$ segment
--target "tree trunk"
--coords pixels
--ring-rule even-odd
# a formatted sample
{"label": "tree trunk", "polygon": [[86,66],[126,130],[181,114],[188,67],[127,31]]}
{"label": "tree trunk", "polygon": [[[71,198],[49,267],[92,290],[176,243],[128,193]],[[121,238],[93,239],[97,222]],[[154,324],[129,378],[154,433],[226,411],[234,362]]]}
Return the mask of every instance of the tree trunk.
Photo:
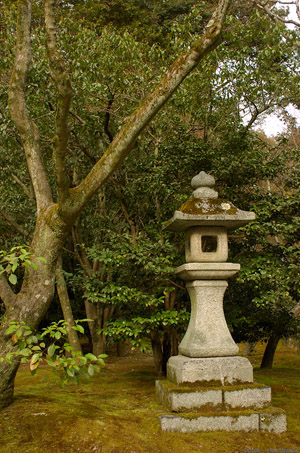
{"label": "tree trunk", "polygon": [[60,303],[65,321],[68,322],[68,341],[73,349],[82,353],[82,349],[77,332],[72,328],[75,324],[69,297],[65,280],[63,272],[62,261],[62,257],[60,256],[57,263],[56,274],[56,282],[57,292],[59,297]]}
{"label": "tree trunk", "polygon": [[276,349],[278,345],[280,338],[280,336],[274,333],[273,333],[270,337],[266,346],[262,360],[260,368],[263,369],[272,369],[274,357],[275,355]]}
{"label": "tree trunk", "polygon": [[162,371],[163,375],[166,375],[167,371],[167,362],[171,355],[171,340],[170,335],[168,331],[167,330],[164,334],[163,341],[163,354],[162,367]]}
{"label": "tree trunk", "polygon": [[162,376],[164,375],[162,367],[163,365],[163,354],[160,336],[158,331],[152,331],[151,334],[151,340],[153,355],[156,372],[158,376]]}
{"label": "tree trunk", "polygon": [[[55,118],[55,139],[53,139],[53,167],[55,172],[57,191],[57,204],[53,203],[51,189],[46,170],[43,163],[39,130],[30,115],[30,109],[27,108],[25,96],[26,80],[31,61],[31,18],[32,0],[18,0],[17,40],[14,63],[9,88],[9,107],[12,120],[18,131],[24,150],[37,205],[37,220],[31,248],[34,257],[43,257],[46,261],[45,265],[37,261],[38,270],[28,269],[19,294],[15,297],[7,284],[0,279],[0,293],[6,309],[5,321],[23,321],[32,328],[37,328],[52,300],[54,291],[54,279],[57,260],[67,234],[85,206],[92,197],[122,163],[132,149],[137,138],[172,95],[183,81],[208,53],[215,49],[221,41],[220,35],[230,0],[220,0],[201,38],[192,44],[186,52],[179,56],[155,90],[147,96],[137,109],[131,114],[105,152],[81,183],[70,190],[68,183],[68,174],[65,159],[68,149],[68,115],[72,94],[69,75],[65,70],[61,55],[56,44],[53,0],[45,0],[45,23],[47,48],[51,74],[57,90],[58,102]],[[4,361],[0,366],[1,397],[0,408],[7,406],[12,401],[13,383],[18,364],[9,365]],[[6,354],[11,346],[11,340],[0,333],[1,356]],[[161,346],[154,334],[153,350],[158,364],[161,353]],[[14,299],[13,304],[8,299]]]}
{"label": "tree trunk", "polygon": [[171,329],[170,335],[171,349],[171,354],[169,355],[173,356],[178,355],[179,351],[178,350],[179,343],[178,334],[176,330],[175,329]]}
{"label": "tree trunk", "polygon": [[88,323],[92,342],[93,352],[96,356],[105,353],[106,349],[106,338],[104,334],[98,333],[99,329],[103,328],[113,312],[114,307],[103,307],[99,304],[94,304],[85,299],[85,307],[87,318],[92,319]]}
{"label": "tree trunk", "polygon": [[243,355],[248,356],[249,356],[253,355],[255,351],[255,347],[256,343],[254,342],[246,342],[243,351]]}
{"label": "tree trunk", "polygon": [[165,376],[167,373],[167,363],[170,357],[173,356],[178,355],[178,343],[179,345],[177,332],[173,329],[172,328],[165,331],[163,339],[163,355],[162,368],[162,372]]}
{"label": "tree trunk", "polygon": [[[14,380],[19,366],[19,362],[14,360],[12,364],[5,361],[0,366],[1,377],[0,384],[0,409],[8,406],[13,402],[14,388]],[[4,357],[8,353],[13,351],[13,347],[12,342],[8,342],[7,338],[4,334],[6,328],[2,328],[0,335],[0,344],[1,356]]]}
{"label": "tree trunk", "polygon": [[127,354],[127,343],[124,341],[118,341],[117,344],[117,353],[118,357],[125,357]]}
{"label": "tree trunk", "polygon": [[[55,224],[50,227],[48,223],[49,219],[52,215],[52,206],[38,217],[34,234],[34,238],[31,245],[31,251],[34,257],[38,257],[43,256],[47,262],[43,263],[36,261],[37,269],[28,268],[23,281],[22,289],[19,294],[15,295],[8,286],[6,288],[1,284],[1,296],[5,305],[6,310],[5,315],[5,320],[0,331],[0,345],[1,357],[5,357],[7,353],[13,351],[13,345],[10,337],[4,333],[8,326],[10,321],[22,321],[33,329],[37,328],[40,322],[44,316],[53,298],[54,290],[54,278],[57,258],[63,241],[66,234],[57,214],[56,220],[59,224],[60,234],[58,234]],[[0,410],[12,403],[14,386],[14,379],[19,365],[19,361],[15,361],[11,364],[5,361],[0,364]]]}

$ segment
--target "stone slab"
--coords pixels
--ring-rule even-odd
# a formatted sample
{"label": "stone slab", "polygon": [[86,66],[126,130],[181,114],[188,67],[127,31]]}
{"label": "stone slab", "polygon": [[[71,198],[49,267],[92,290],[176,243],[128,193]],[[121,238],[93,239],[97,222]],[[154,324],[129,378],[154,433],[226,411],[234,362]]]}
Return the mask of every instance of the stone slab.
{"label": "stone slab", "polygon": [[167,366],[167,376],[169,380],[177,384],[186,383],[216,382],[222,385],[248,382],[253,383],[253,367],[247,358],[238,356],[226,357],[196,358],[192,358],[179,355],[170,357]]}
{"label": "stone slab", "polygon": [[271,388],[258,383],[237,385],[233,386],[211,387],[206,387],[196,386],[192,384],[181,385],[177,385],[167,380],[158,380],[156,383],[156,393],[161,403],[170,410],[176,412],[183,412],[193,410],[210,410],[213,408],[220,410],[245,409],[261,409],[271,405]]}
{"label": "stone slab", "polygon": [[170,387],[168,381],[156,381],[156,392],[160,402],[171,410],[177,412],[187,410],[195,410],[199,408],[205,408],[222,407],[222,389],[203,389],[195,390],[187,388],[185,389],[180,389]]}
{"label": "stone slab", "polygon": [[175,274],[180,278],[186,281],[203,280],[226,280],[234,276],[240,269],[240,264],[236,263],[220,262],[215,262],[211,263],[206,261],[202,263],[198,262],[189,262],[185,264],[181,265],[175,269]]}
{"label": "stone slab", "polygon": [[274,414],[273,414],[264,413],[260,414],[260,431],[265,432],[279,434],[286,431],[287,429],[286,415],[284,413]]}
{"label": "stone slab", "polygon": [[276,408],[269,408],[266,413],[254,412],[250,413],[236,412],[214,415],[201,415],[197,414],[186,416],[172,415],[168,414],[159,416],[162,431],[169,432],[179,432],[183,433],[217,431],[229,431],[234,432],[238,431],[245,432],[267,432],[279,434],[286,431],[286,416],[284,412]]}
{"label": "stone slab", "polygon": [[[255,220],[255,214],[251,212],[242,211],[236,208],[235,214],[228,214],[224,213],[220,214],[206,215],[202,213],[196,214],[187,214],[183,212],[179,211],[175,211],[174,216],[163,224],[163,229],[170,231],[185,231],[190,228],[196,226],[219,226],[223,227],[225,226],[227,230],[232,230],[240,227],[245,225],[249,222]],[[220,202],[225,201],[226,204],[229,203],[224,200],[220,200]],[[201,203],[202,201],[200,198],[199,200]],[[194,200],[197,202],[197,199]]]}
{"label": "stone slab", "polygon": [[220,416],[221,415],[213,416],[200,416],[193,418],[187,418],[179,416],[169,415],[163,415],[159,417],[162,431],[169,432],[179,432],[183,433],[217,431],[237,431],[252,432],[259,431],[259,414],[252,414],[250,415],[242,415],[234,417],[228,415]]}
{"label": "stone slab", "polygon": [[251,408],[260,409],[269,406],[271,403],[271,388],[266,386],[265,387],[253,388],[246,388],[235,390],[227,390],[223,391],[224,404],[226,408]]}

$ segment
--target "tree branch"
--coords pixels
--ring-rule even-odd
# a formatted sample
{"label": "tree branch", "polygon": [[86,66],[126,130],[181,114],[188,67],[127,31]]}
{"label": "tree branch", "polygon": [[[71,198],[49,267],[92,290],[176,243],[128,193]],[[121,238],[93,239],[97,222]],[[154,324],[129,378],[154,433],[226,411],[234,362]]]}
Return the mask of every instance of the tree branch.
{"label": "tree branch", "polygon": [[254,123],[260,114],[261,114],[268,110],[271,106],[272,105],[266,105],[262,107],[259,109],[253,101],[249,100],[249,102],[253,105],[254,109],[254,110],[248,123],[244,128],[245,130],[249,130],[250,128]]}
{"label": "tree branch", "polygon": [[125,200],[124,195],[120,187],[120,184],[113,178],[112,177],[112,182],[116,190],[116,193],[124,216],[130,228],[132,240],[133,244],[136,245],[136,241],[137,231],[136,226],[130,217],[128,210],[128,208]]}
{"label": "tree branch", "polygon": [[[300,17],[299,0],[295,0],[295,2],[284,3],[282,2],[278,2],[283,5],[290,5],[292,4],[296,6],[296,13],[299,20],[299,22],[296,21],[292,19],[286,19],[281,16],[277,14],[268,6],[267,2],[261,2],[257,0],[254,0],[253,3],[266,12],[267,15],[276,22],[281,22],[287,24],[292,24],[298,27],[300,27]],[[275,5],[277,2],[276,2],[274,2],[274,7]]]}
{"label": "tree branch", "polygon": [[7,280],[4,275],[0,275],[0,298],[3,302],[6,309],[7,310],[12,307],[15,302],[17,297],[12,290],[7,281]]}
{"label": "tree branch", "polygon": [[17,129],[22,141],[25,153],[29,173],[31,178],[36,200],[38,214],[47,207],[52,201],[51,190],[44,167],[42,162],[40,148],[40,140],[38,128],[30,116],[27,107],[25,99],[25,83],[31,59],[31,46],[30,37],[31,15],[31,0],[19,0],[17,30],[17,39],[15,57],[8,93],[9,106],[11,117]]}
{"label": "tree branch", "polygon": [[12,178],[13,178],[22,189],[29,199],[33,199],[34,197],[34,195],[20,179],[15,174],[11,173]]}
{"label": "tree branch", "polygon": [[55,275],[56,281],[56,286],[59,299],[65,321],[68,322],[67,330],[68,332],[68,339],[70,344],[76,351],[80,351],[82,354],[82,349],[77,332],[72,328],[75,324],[66,282],[64,277],[62,259],[61,254],[58,259],[57,264]]}
{"label": "tree branch", "polygon": [[112,105],[114,101],[114,96],[112,93],[111,97],[108,102],[105,114],[104,130],[106,134],[108,137],[110,144],[113,140],[113,136],[109,128],[110,117],[110,113]]}
{"label": "tree branch", "polygon": [[7,213],[0,209],[0,214],[13,228],[21,234],[26,237],[28,235],[21,225],[19,225],[11,215]]}
{"label": "tree branch", "polygon": [[164,105],[182,82],[207,54],[216,48],[221,43],[221,32],[228,8],[232,0],[219,0],[218,6],[207,25],[203,36],[185,53],[178,57],[156,89],[152,93],[148,95],[140,105],[129,117],[127,121],[118,132],[105,153],[92,169],[82,182],[76,187],[70,190],[71,195],[70,212],[75,216],[80,212],[89,200],[100,187],[121,164],[132,149],[138,136],[145,128],[156,114]]}
{"label": "tree branch", "polygon": [[75,130],[72,130],[71,132],[74,136],[76,140],[78,146],[81,151],[88,157],[90,161],[94,164],[98,161],[97,160],[89,151],[86,147],[82,145]]}
{"label": "tree branch", "polygon": [[62,210],[64,204],[69,197],[69,180],[65,164],[65,157],[67,150],[68,139],[69,135],[68,126],[68,117],[72,96],[72,90],[69,76],[64,66],[63,60],[58,52],[55,33],[54,0],[45,0],[45,23],[47,50],[51,75],[56,85],[58,93],[58,98],[57,109],[55,119],[55,128],[56,134],[53,140],[54,150],[53,156],[56,173],[58,196],[58,200]]}

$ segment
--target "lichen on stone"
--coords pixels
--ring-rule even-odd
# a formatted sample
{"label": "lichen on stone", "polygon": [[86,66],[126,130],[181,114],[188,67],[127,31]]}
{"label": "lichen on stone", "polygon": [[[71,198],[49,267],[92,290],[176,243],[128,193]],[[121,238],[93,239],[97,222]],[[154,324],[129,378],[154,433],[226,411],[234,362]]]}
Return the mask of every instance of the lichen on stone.
{"label": "lichen on stone", "polygon": [[216,199],[208,198],[193,198],[188,200],[180,207],[179,211],[180,211],[186,214],[195,215],[218,215],[222,214],[231,215],[235,215],[237,212],[237,208],[230,202],[226,200],[222,199],[214,198]]}

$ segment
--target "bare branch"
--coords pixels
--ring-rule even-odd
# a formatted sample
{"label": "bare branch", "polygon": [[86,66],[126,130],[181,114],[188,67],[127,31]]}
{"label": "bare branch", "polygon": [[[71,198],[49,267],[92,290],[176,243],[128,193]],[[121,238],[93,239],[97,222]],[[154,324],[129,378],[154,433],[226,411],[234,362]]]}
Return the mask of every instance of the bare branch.
{"label": "bare branch", "polygon": [[22,189],[29,199],[33,199],[34,197],[34,195],[20,179],[15,174],[11,173],[12,178],[13,178]]}
{"label": "bare branch", "polygon": [[296,12],[299,22],[300,22],[300,0],[295,0]]}
{"label": "bare branch", "polygon": [[132,241],[135,247],[136,244],[136,240],[137,232],[136,226],[130,217],[128,209],[123,192],[122,191],[120,185],[117,180],[113,177],[112,182],[116,190],[116,193],[124,216],[130,228]]}
{"label": "bare branch", "polygon": [[8,213],[7,213],[0,209],[0,216],[2,216],[15,230],[24,236],[28,236],[28,233],[24,230],[22,226],[18,224],[12,216]]}
{"label": "bare branch", "polygon": [[79,186],[70,190],[71,194],[73,216],[79,212],[98,189],[121,164],[133,147],[138,135],[142,132],[152,119],[168,100],[182,82],[207,54],[216,48],[221,43],[221,32],[224,20],[231,0],[219,0],[218,6],[208,23],[202,38],[195,42],[191,48],[185,53],[179,56],[155,90],[147,96],[137,109],[131,114],[126,122],[116,135],[105,153],[92,169]]}
{"label": "bare branch", "polygon": [[271,104],[264,105],[263,107],[259,108],[258,108],[254,102],[248,99],[248,100],[254,108],[254,110],[249,121],[245,127],[245,130],[248,130],[254,123],[257,119],[259,115],[260,115],[266,111],[271,107]]}
{"label": "bare branch", "polygon": [[82,119],[79,115],[74,112],[70,110],[70,112],[68,112],[82,124],[85,125],[86,123],[86,121]]}
{"label": "bare branch", "polygon": [[[288,5],[289,4],[294,4],[296,7],[296,11],[299,21],[299,22],[296,21],[292,19],[286,19],[283,17],[277,14],[268,6],[267,2],[261,2],[257,0],[253,0],[253,3],[257,5],[258,7],[266,12],[266,14],[276,22],[281,22],[287,24],[291,24],[300,27],[300,17],[299,4],[299,0],[296,0],[297,3],[292,2],[288,3],[278,2],[279,3]],[[274,2],[275,6],[276,2]]]}
{"label": "bare branch", "polygon": [[11,77],[8,94],[9,102],[9,107],[12,119],[18,131],[22,141],[26,157],[28,169],[31,178],[36,200],[38,214],[47,207],[52,201],[51,190],[41,158],[40,145],[40,140],[38,128],[30,116],[27,107],[25,99],[25,83],[31,59],[30,27],[31,23],[31,0],[19,0],[19,9],[17,27],[17,40],[14,64]]}
{"label": "bare branch", "polygon": [[94,165],[97,161],[96,157],[94,157],[86,147],[81,143],[77,134],[75,131],[76,130],[71,130],[71,132],[74,136],[76,140],[78,147],[88,158]]}
{"label": "bare branch", "polygon": [[64,277],[62,259],[61,254],[58,259],[57,264],[55,275],[56,279],[56,286],[59,299],[65,321],[69,323],[67,327],[69,343],[76,351],[80,351],[82,354],[82,351],[78,335],[76,331],[72,328],[75,324],[72,310],[68,292],[66,282]]}
{"label": "bare branch", "polygon": [[[90,262],[85,249],[82,245],[83,241],[79,230],[75,225],[72,229],[72,236],[74,248],[75,255],[77,258],[82,268],[85,272],[87,275],[91,275],[92,270],[92,266]],[[80,250],[79,252],[79,248],[80,246]]]}
{"label": "bare branch", "polygon": [[114,96],[112,93],[111,97],[108,102],[105,115],[104,131],[108,137],[110,144],[113,140],[113,136],[109,128],[110,116],[111,108],[114,101]]}
{"label": "bare branch", "polygon": [[47,41],[47,50],[49,61],[51,75],[56,85],[58,93],[58,98],[57,109],[55,119],[55,126],[56,134],[53,140],[54,150],[53,156],[55,165],[58,193],[58,201],[62,206],[69,197],[69,180],[65,164],[65,157],[67,150],[68,139],[69,135],[68,126],[68,117],[72,96],[72,90],[69,76],[64,66],[63,60],[58,52],[55,33],[54,0],[45,0],[45,26]]}

